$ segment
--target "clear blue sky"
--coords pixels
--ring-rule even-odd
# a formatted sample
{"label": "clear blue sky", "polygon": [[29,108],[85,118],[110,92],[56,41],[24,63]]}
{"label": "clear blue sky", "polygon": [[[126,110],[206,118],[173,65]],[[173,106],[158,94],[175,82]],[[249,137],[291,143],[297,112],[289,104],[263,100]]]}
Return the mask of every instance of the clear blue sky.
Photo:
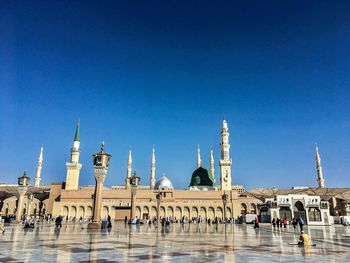
{"label": "clear blue sky", "polygon": [[40,146],[44,145],[42,183],[65,180],[65,163],[69,158],[77,119],[81,118],[81,161],[83,165],[80,178],[81,185],[94,183],[91,155],[98,151],[102,140],[106,142],[106,151],[113,155],[107,181],[108,186],[124,183],[129,145],[133,148],[133,164],[144,185],[149,183],[152,144],[156,145],[157,177],[165,173],[178,189],[186,187],[196,166],[197,145],[201,144],[202,158],[205,166],[209,167],[209,149],[213,146],[216,165],[215,177],[219,183],[219,146],[222,117],[226,116],[230,130],[233,184],[242,184],[248,188],[276,186],[282,188],[297,185],[316,185],[316,177],[314,143],[318,142],[327,186],[349,186],[350,142],[350,1],[222,1],[57,1],[2,1],[0,8],[0,181],[15,182],[25,169],[34,177]]}

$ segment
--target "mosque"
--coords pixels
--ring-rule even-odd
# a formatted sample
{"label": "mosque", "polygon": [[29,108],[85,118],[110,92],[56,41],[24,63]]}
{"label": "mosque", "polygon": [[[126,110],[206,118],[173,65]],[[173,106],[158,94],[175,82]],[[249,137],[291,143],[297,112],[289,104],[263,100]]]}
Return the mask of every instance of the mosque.
{"label": "mosque", "polygon": [[[132,188],[130,184],[132,176],[132,152],[129,150],[125,180],[125,186],[102,187],[101,219],[109,217],[115,220],[124,220],[133,210],[135,215],[142,219],[159,215],[178,219],[182,217],[210,219],[219,218],[236,218],[241,215],[256,214],[260,216],[262,221],[269,222],[272,217],[285,217],[289,219],[296,216],[303,217],[305,222],[312,225],[328,225],[332,223],[331,216],[350,215],[350,188],[326,188],[323,176],[320,156],[316,145],[316,161],[318,188],[309,187],[290,189],[256,189],[246,192],[242,185],[233,185],[231,171],[232,161],[230,157],[229,130],[227,121],[223,120],[221,129],[220,156],[219,164],[220,170],[220,183],[216,185],[214,173],[214,160],[212,148],[210,154],[210,166],[209,171],[202,166],[199,145],[197,157],[197,167],[189,181],[188,190],[175,189],[170,179],[165,176],[160,177],[156,182],[156,160],[154,147],[152,154],[149,186],[139,186],[132,199]],[[48,185],[41,185],[41,172],[43,160],[43,147],[40,152],[33,186],[29,184],[29,178],[25,171],[23,176],[18,178],[18,184],[0,184],[0,215],[9,218],[14,215],[17,221],[24,216],[39,216],[48,215],[55,217],[61,215],[69,221],[80,218],[89,219],[93,217],[93,206],[95,195],[95,186],[79,186],[79,178],[82,165],[79,161],[80,151],[80,124],[78,121],[73,142],[70,161],[66,163],[67,172],[65,182],[55,182]]]}

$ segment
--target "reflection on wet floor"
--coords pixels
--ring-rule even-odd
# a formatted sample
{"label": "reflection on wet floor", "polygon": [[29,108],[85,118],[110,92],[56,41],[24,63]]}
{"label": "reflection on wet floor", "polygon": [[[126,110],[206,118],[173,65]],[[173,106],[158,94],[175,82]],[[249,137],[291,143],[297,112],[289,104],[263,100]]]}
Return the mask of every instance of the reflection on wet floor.
{"label": "reflection on wet floor", "polygon": [[293,262],[297,261],[318,262],[350,262],[350,228],[341,226],[323,227],[311,227],[305,229],[317,247],[301,248],[292,244],[297,243],[299,236],[298,230],[291,227],[284,229],[274,229],[269,225],[260,224],[260,230],[254,230],[252,225],[215,225],[197,224],[188,225],[174,224],[168,228],[164,228],[145,225],[130,226],[123,223],[114,223],[113,228],[109,230],[93,231],[88,231],[85,225],[75,224],[65,225],[60,229],[55,229],[53,225],[47,224],[40,225],[34,229],[27,231],[18,226],[7,226],[6,234],[0,237],[0,262],[18,261],[23,262],[35,261],[48,262],[118,262],[136,261],[151,262],[155,261],[162,262],[166,261],[179,262],[208,261],[225,262]]}

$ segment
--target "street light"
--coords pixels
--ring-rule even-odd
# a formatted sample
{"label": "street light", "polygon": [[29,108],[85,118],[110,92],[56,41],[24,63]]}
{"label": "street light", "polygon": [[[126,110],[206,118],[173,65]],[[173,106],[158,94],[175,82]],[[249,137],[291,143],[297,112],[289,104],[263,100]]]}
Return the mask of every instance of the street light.
{"label": "street light", "polygon": [[140,176],[139,178],[136,174],[136,170],[134,170],[134,174],[133,175],[130,179],[131,197],[131,211],[130,218],[132,221],[135,215],[135,210],[134,212],[135,207],[136,197],[136,192],[138,188],[140,180]]}
{"label": "street light", "polygon": [[224,222],[226,225],[226,208],[228,196],[224,191],[224,194],[222,195],[223,205],[224,214],[223,219],[224,217]]}
{"label": "street light", "polygon": [[158,226],[159,214],[160,205],[162,197],[161,193],[159,193],[156,195],[157,203],[157,224]]}

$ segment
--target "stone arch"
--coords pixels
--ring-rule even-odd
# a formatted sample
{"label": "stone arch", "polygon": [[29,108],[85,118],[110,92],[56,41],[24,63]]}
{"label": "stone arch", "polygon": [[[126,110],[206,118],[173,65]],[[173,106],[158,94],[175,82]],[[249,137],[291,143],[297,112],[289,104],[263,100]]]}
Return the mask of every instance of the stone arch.
{"label": "stone arch", "polygon": [[157,208],[154,206],[151,207],[151,212],[150,216],[153,217],[157,217]]}
{"label": "stone arch", "polygon": [[101,218],[103,219],[107,219],[109,214],[109,210],[108,206],[103,206]]}
{"label": "stone arch", "polygon": [[217,207],[216,212],[216,216],[219,218],[223,218],[223,209],[221,207]]}
{"label": "stone arch", "polygon": [[256,207],[257,206],[253,203],[251,203],[250,208],[250,213],[253,214],[257,214]]}
{"label": "stone arch", "polygon": [[190,211],[189,207],[185,206],[183,210],[183,216],[185,216],[188,220],[190,217]]}
{"label": "stone arch", "polygon": [[213,207],[209,207],[208,210],[208,214],[207,215],[208,219],[209,219],[213,220],[215,217],[215,209]]}
{"label": "stone arch", "polygon": [[67,217],[69,213],[69,209],[68,206],[63,206],[61,214],[62,215],[64,220],[66,220]]}
{"label": "stone arch", "polygon": [[92,218],[92,206],[88,206],[86,210],[86,212],[85,217],[88,218]]}
{"label": "stone arch", "polygon": [[167,216],[170,217],[174,218],[174,211],[173,207],[169,206],[167,208]]}
{"label": "stone arch", "polygon": [[204,207],[200,207],[199,214],[201,217],[203,219],[207,218],[206,208]]}
{"label": "stone arch", "polygon": [[71,206],[70,212],[69,214],[70,220],[75,220],[77,217],[77,210],[76,206]]}
{"label": "stone arch", "polygon": [[141,207],[140,206],[136,206],[135,209],[135,216],[138,216],[136,217],[141,218]]}
{"label": "stone arch", "polygon": [[230,207],[226,207],[226,218],[230,218],[233,217],[232,214],[232,212]]}
{"label": "stone arch", "polygon": [[160,217],[165,217],[166,215],[166,210],[164,206],[160,206],[160,211],[159,209]]}
{"label": "stone arch", "polygon": [[247,214],[247,205],[245,203],[241,203],[241,214],[243,215]]}
{"label": "stone arch", "polygon": [[198,208],[194,206],[193,208],[192,206],[191,213],[191,217],[199,218],[198,217]]}
{"label": "stone arch", "polygon": [[142,213],[142,219],[145,219],[150,216],[149,209],[149,207],[147,206],[143,206]]}
{"label": "stone arch", "polygon": [[175,209],[175,218],[177,219],[181,219],[182,217],[182,211],[181,207],[177,206]]}
{"label": "stone arch", "polygon": [[78,218],[82,217],[84,220],[85,216],[85,208],[83,206],[79,206],[78,213],[78,217],[77,215]]}

